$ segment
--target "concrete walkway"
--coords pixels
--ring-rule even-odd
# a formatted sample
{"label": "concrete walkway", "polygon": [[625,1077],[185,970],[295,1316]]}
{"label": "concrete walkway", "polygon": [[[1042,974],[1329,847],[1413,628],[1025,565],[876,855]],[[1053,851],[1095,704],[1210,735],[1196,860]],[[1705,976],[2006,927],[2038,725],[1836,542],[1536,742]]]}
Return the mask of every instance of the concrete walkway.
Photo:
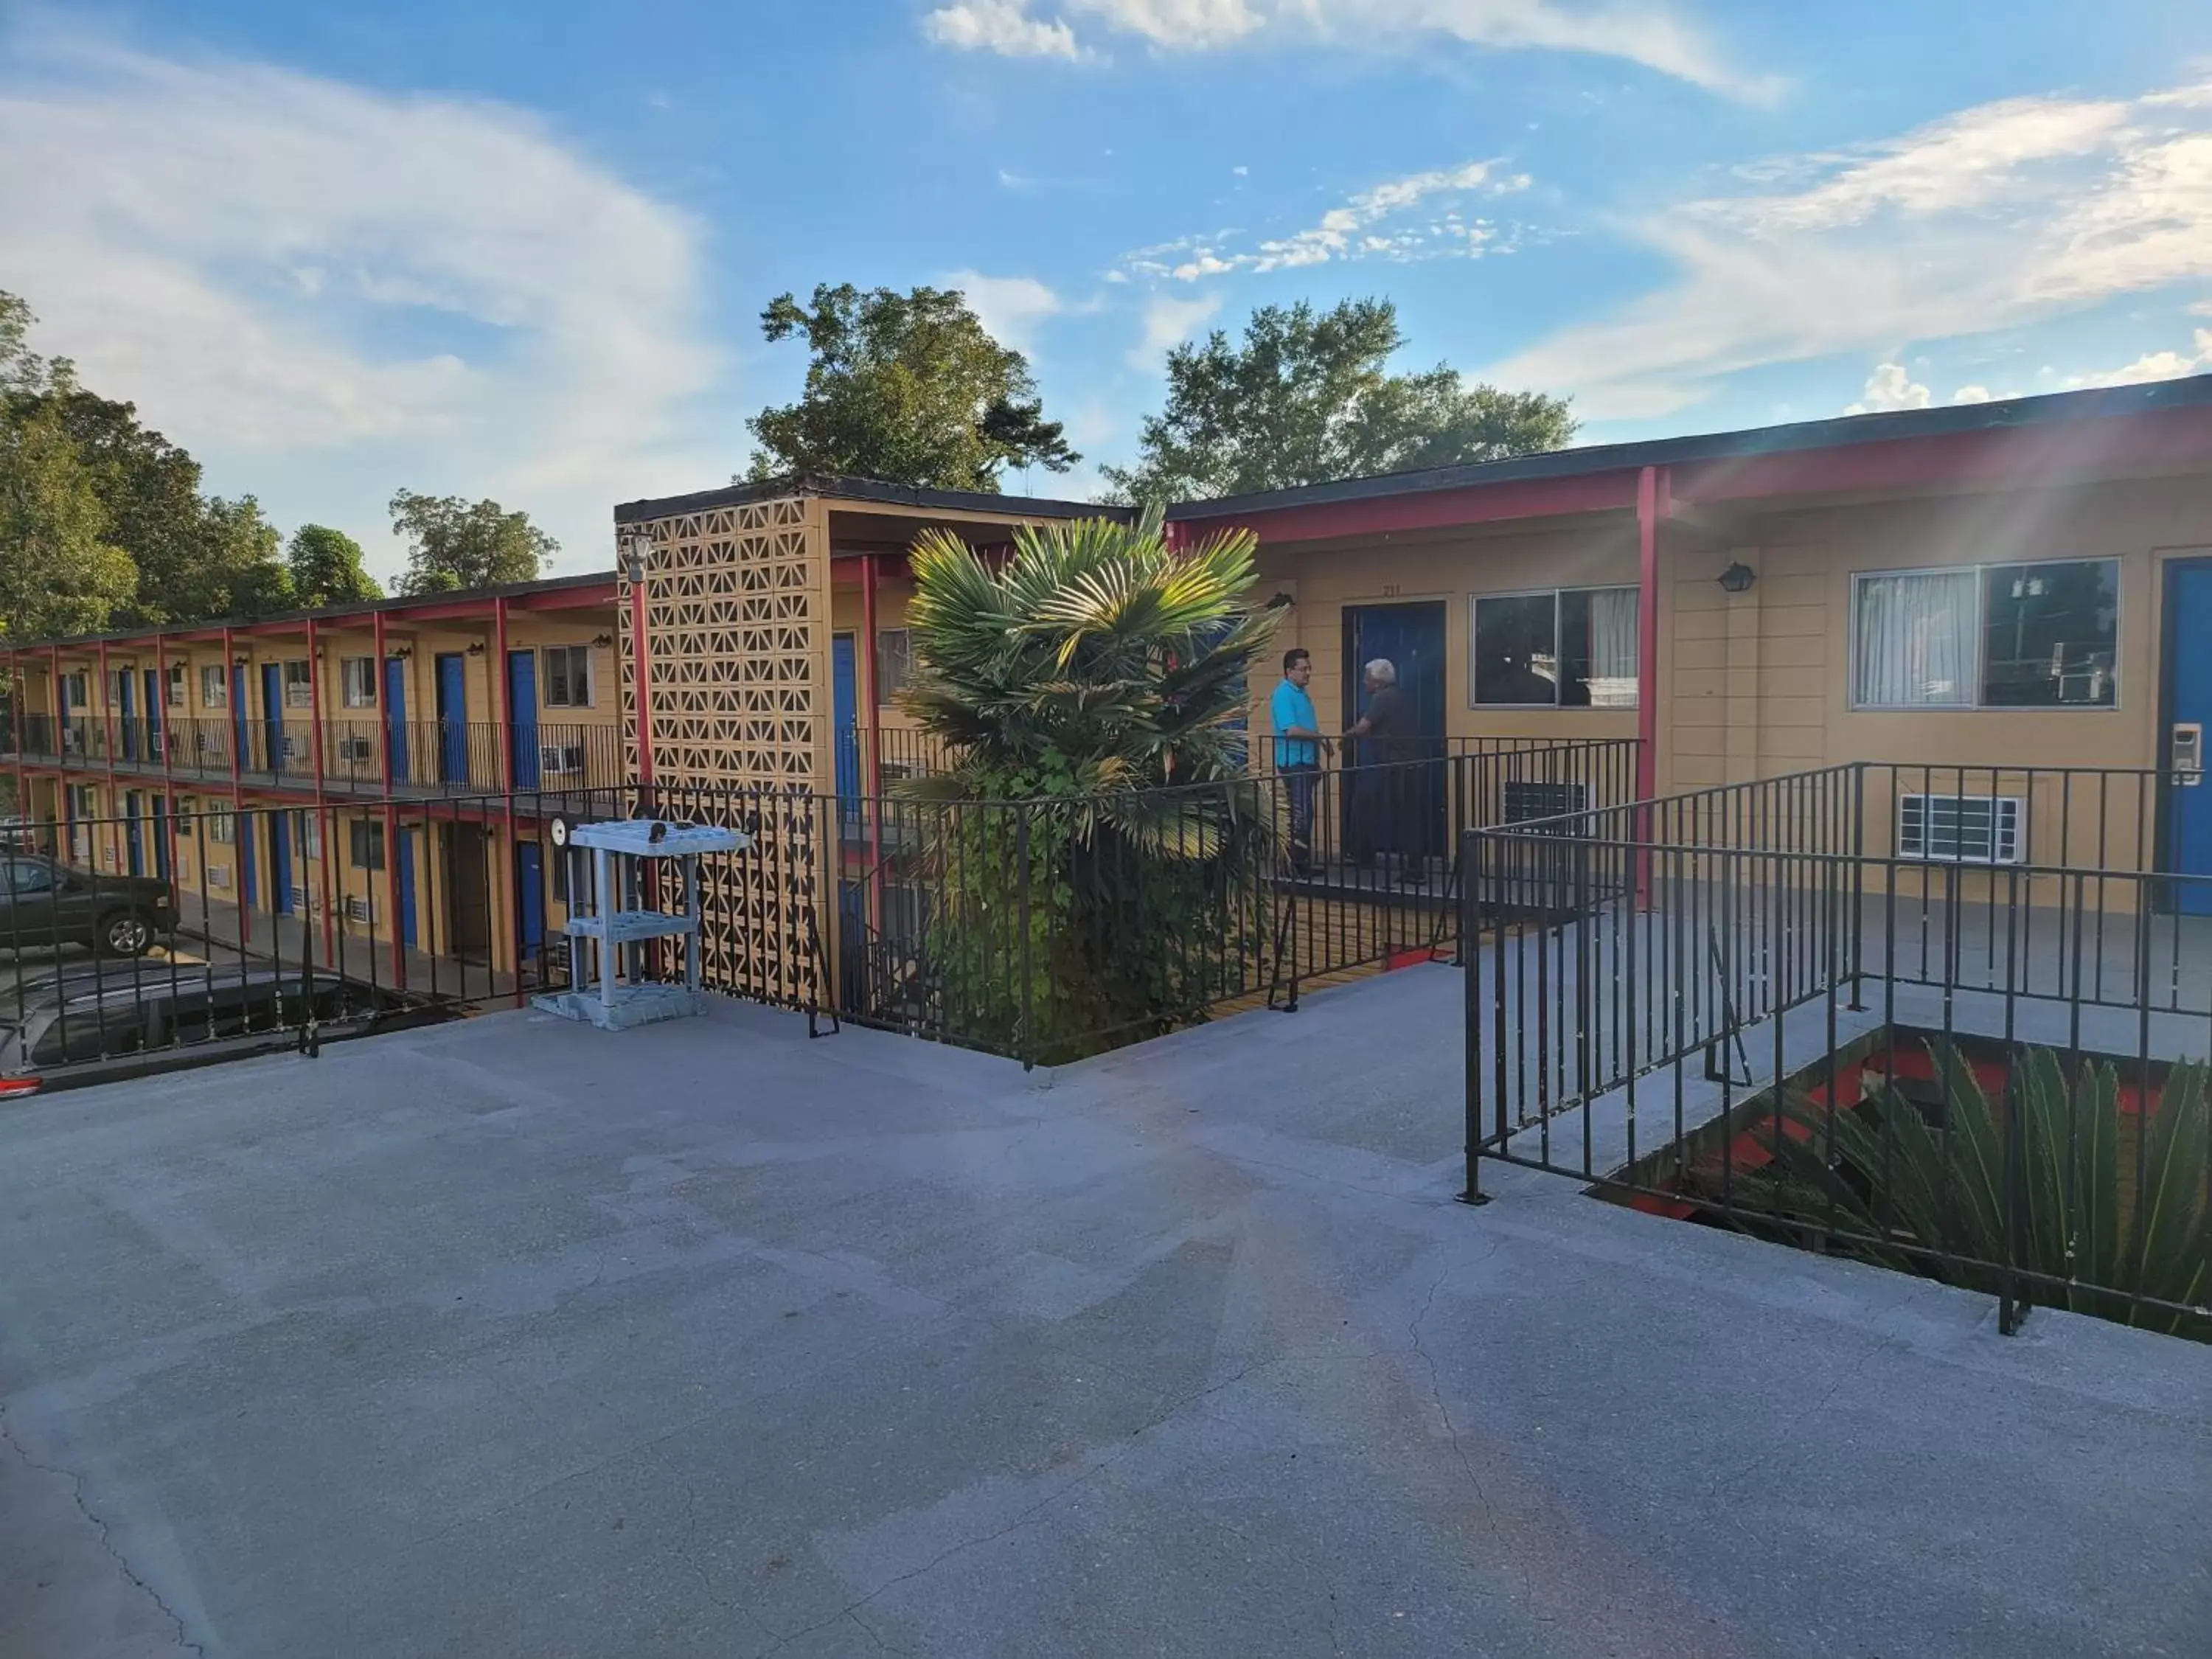
{"label": "concrete walkway", "polygon": [[1,1655],[417,1656],[940,1655],[2197,1655],[2212,1626],[2212,1351],[2045,1311],[2007,1340],[1983,1298],[1589,1201],[1564,1179],[1504,1170],[1486,1208],[1456,1205],[1460,979],[1435,967],[1314,996],[1297,1016],[1254,1013],[1048,1076],[892,1036],[856,1031],[809,1043],[801,1019],[748,1006],[615,1036],[519,1013],[32,1103],[0,1115]]}

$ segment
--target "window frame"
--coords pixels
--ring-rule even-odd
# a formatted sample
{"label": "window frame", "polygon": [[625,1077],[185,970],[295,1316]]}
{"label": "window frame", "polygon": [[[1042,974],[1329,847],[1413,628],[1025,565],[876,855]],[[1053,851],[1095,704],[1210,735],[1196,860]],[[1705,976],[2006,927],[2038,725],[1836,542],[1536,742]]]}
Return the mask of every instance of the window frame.
{"label": "window frame", "polygon": [[[2121,672],[2124,641],[2124,559],[2118,554],[2027,559],[1994,559],[1971,563],[1876,568],[1850,572],[1845,672],[1847,712],[1942,715],[2118,713],[2124,706],[2124,687]],[[2031,568],[2105,564],[2113,568],[2114,610],[2112,642],[2114,695],[2108,703],[1992,703],[1985,701],[1987,657],[1986,573],[1995,568]],[[1858,696],[1862,585],[1867,580],[1909,576],[1955,575],[1967,573],[1974,578],[1972,701],[1955,703],[1906,703],[1862,702]]]}
{"label": "window frame", "polygon": [[[371,873],[381,872],[387,866],[388,853],[384,842],[384,824],[374,819],[355,818],[349,820],[348,853],[349,868]],[[370,861],[362,862],[364,848]]]}
{"label": "window frame", "polygon": [[188,709],[189,665],[186,662],[170,662],[167,666],[167,679],[165,690],[165,708],[167,712],[179,712]]}
{"label": "window frame", "polygon": [[[568,644],[550,644],[539,647],[538,686],[541,708],[568,710],[592,708],[595,705],[596,674],[593,648],[588,642]],[[556,700],[551,692],[555,683],[550,659],[557,652],[567,657],[570,672],[567,676],[571,696],[564,700]],[[574,668],[579,661],[582,665],[583,699],[576,700],[573,696],[575,682]]]}
{"label": "window frame", "polygon": [[[229,707],[230,684],[225,665],[203,663],[199,669],[201,708],[210,711],[227,711]],[[210,688],[216,694],[210,697]]]}
{"label": "window frame", "polygon": [[[911,680],[914,664],[911,626],[903,623],[893,628],[880,628],[876,631],[875,659],[872,670],[876,707],[880,709],[890,705],[890,699]],[[884,668],[886,643],[894,635],[903,641],[902,651],[905,667],[894,684],[887,684]]]}
{"label": "window frame", "polygon": [[[1642,691],[1643,597],[1639,582],[1614,582],[1540,586],[1469,592],[1467,613],[1468,637],[1467,708],[1474,711],[1551,711],[1571,714],[1636,713],[1640,708]],[[1629,592],[1637,594],[1636,644],[1638,659],[1637,694],[1630,702],[1613,704],[1567,704],[1559,699],[1565,681],[1554,680],[1554,698],[1549,702],[1484,702],[1477,696],[1479,666],[1479,607],[1484,600],[1552,597],[1554,659],[1563,658],[1559,639],[1561,599],[1569,592]]]}
{"label": "window frame", "polygon": [[305,658],[283,659],[280,672],[280,681],[284,709],[312,709],[314,703],[315,690],[311,661]]}
{"label": "window frame", "polygon": [[[358,655],[340,658],[340,705],[346,709],[373,709],[378,707],[380,689],[376,672],[376,659],[372,655]],[[356,669],[364,670],[365,695],[356,695],[362,690],[353,684]]]}

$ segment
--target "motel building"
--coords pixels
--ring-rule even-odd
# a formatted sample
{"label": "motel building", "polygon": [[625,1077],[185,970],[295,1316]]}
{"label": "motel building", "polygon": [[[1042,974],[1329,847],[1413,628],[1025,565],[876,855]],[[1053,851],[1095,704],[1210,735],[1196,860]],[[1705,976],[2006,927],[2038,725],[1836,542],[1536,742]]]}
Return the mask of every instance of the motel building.
{"label": "motel building", "polygon": [[[1258,601],[1282,614],[1276,646],[1307,647],[1323,726],[1348,728],[1362,708],[1359,664],[1387,658],[1436,752],[1492,738],[1614,744],[1629,760],[1620,798],[1676,794],[1864,760],[1871,854],[2212,873],[2212,787],[2200,787],[2203,726],[2212,720],[2212,376],[1614,446],[1175,506],[1169,533],[1184,542],[1237,526],[1259,538]],[[513,967],[560,925],[562,899],[547,866],[541,806],[560,791],[755,789],[866,800],[936,762],[895,700],[914,657],[905,621],[914,538],[933,526],[1002,550],[1018,526],[1123,510],[1076,502],[805,477],[626,503],[615,509],[616,570],[492,592],[395,600],[249,623],[10,646],[12,764],[29,818],[59,826],[73,861],[101,872],[164,874],[194,896]],[[311,810],[258,818],[255,836],[222,835],[225,815],[272,805]],[[881,848],[825,851],[838,890]],[[1426,833],[1441,857],[1462,824],[1440,797]],[[1263,733],[1273,664],[1253,684],[1252,731]]]}

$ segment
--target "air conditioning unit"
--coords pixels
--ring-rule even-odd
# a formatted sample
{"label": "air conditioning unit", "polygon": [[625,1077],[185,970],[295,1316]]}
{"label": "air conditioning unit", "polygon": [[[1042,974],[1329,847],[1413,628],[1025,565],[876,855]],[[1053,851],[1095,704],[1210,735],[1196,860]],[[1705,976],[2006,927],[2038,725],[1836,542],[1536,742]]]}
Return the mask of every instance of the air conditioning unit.
{"label": "air conditioning unit", "polygon": [[580,744],[555,744],[540,745],[540,771],[546,775],[564,775],[582,773],[585,765],[584,747]]}
{"label": "air conditioning unit", "polygon": [[1898,857],[1946,862],[1995,865],[2014,865],[2022,861],[2024,800],[2017,797],[1946,794],[1905,794],[1899,797],[1896,841]]}
{"label": "air conditioning unit", "polygon": [[356,896],[349,896],[345,901],[345,915],[349,921],[368,924],[374,921],[374,904],[370,898]]}
{"label": "air conditioning unit", "polygon": [[304,738],[285,736],[281,742],[282,760],[287,765],[307,762],[311,758],[308,740]]}
{"label": "air conditioning unit", "polygon": [[210,865],[206,871],[206,884],[210,888],[228,889],[231,886],[231,872],[228,866]]}
{"label": "air conditioning unit", "polygon": [[296,910],[309,914],[319,912],[321,908],[319,893],[307,886],[295,885],[291,889],[293,902]]}
{"label": "air conditioning unit", "polygon": [[349,764],[372,764],[376,760],[376,748],[373,739],[364,737],[349,737],[342,739],[337,747],[337,757],[339,762]]}

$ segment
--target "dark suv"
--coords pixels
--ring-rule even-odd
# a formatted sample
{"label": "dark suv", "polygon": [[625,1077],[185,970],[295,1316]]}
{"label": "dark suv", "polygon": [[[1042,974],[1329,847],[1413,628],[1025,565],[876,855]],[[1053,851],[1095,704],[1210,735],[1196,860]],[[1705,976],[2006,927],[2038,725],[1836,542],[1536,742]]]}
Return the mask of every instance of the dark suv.
{"label": "dark suv", "polygon": [[109,956],[139,957],[175,930],[177,915],[173,890],[167,881],[155,878],[103,875],[74,869],[51,859],[12,854],[0,860],[0,948],[28,949],[60,945],[82,945]]}

